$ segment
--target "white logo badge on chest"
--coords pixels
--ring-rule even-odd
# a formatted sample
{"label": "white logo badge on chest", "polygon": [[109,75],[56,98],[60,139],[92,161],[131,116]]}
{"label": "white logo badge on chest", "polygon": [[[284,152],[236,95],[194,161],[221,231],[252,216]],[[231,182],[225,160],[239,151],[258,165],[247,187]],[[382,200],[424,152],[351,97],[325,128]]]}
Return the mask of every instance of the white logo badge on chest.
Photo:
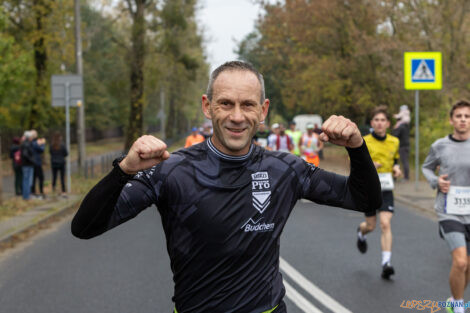
{"label": "white logo badge on chest", "polygon": [[253,206],[262,214],[270,204],[271,196],[269,177],[267,172],[257,172],[252,175],[252,194]]}

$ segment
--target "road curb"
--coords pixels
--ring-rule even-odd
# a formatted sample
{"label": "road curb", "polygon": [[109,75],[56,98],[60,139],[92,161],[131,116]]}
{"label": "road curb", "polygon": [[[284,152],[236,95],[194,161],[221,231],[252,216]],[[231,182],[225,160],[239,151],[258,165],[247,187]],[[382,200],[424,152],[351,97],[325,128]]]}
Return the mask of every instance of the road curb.
{"label": "road curb", "polygon": [[17,242],[23,240],[25,236],[27,237],[36,232],[34,231],[45,227],[49,223],[71,213],[75,210],[77,205],[81,202],[81,197],[67,203],[61,207],[43,215],[39,217],[30,219],[30,221],[16,229],[4,235],[0,239],[0,251],[4,248],[9,247],[13,245]]}
{"label": "road curb", "polygon": [[404,197],[399,195],[394,194],[394,198],[403,205],[411,207],[417,210],[433,220],[437,220],[437,216],[433,208],[423,207]]}

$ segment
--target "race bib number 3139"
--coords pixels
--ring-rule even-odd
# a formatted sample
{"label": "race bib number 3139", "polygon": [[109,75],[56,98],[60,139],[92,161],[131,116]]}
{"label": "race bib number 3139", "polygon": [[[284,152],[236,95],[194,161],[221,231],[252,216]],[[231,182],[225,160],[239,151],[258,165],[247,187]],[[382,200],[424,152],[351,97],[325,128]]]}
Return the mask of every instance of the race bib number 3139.
{"label": "race bib number 3139", "polygon": [[450,186],[449,192],[447,193],[446,200],[446,213],[450,214],[461,215],[466,215],[470,214],[470,187]]}

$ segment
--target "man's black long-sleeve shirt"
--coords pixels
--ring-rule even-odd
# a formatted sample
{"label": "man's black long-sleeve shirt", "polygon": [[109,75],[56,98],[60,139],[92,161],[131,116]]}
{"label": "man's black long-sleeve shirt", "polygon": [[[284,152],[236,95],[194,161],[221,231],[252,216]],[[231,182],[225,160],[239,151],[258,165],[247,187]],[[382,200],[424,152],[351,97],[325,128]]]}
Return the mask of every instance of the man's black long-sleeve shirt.
{"label": "man's black long-sleeve shirt", "polygon": [[381,204],[381,192],[379,180],[365,144],[358,148],[348,150],[351,162],[351,174],[349,178],[322,170],[291,154],[268,151],[254,144],[246,156],[236,157],[223,154],[214,147],[210,140],[172,154],[169,159],[147,170],[138,173],[131,180],[125,179],[116,168],[93,188],[85,198],[72,223],[72,233],[79,238],[92,238],[134,217],[147,207],[155,204],[160,212],[175,282],[174,301],[177,312],[236,312],[259,313],[270,309],[281,303],[285,291],[279,269],[279,250],[280,236],[293,207],[298,199],[305,198],[318,203],[360,211],[376,210]]}

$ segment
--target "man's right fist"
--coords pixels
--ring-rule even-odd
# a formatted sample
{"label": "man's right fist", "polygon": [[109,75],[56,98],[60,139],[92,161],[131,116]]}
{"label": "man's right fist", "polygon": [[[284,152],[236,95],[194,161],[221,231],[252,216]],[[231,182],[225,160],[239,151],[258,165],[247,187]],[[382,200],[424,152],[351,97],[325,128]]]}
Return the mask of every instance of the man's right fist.
{"label": "man's right fist", "polygon": [[448,179],[448,174],[443,174],[438,177],[438,185],[441,192],[446,193],[449,191],[450,186],[450,182]]}
{"label": "man's right fist", "polygon": [[149,135],[143,135],[134,142],[127,155],[119,164],[122,170],[127,174],[135,174],[140,171],[148,169],[169,158],[170,156],[165,143],[156,137]]}

